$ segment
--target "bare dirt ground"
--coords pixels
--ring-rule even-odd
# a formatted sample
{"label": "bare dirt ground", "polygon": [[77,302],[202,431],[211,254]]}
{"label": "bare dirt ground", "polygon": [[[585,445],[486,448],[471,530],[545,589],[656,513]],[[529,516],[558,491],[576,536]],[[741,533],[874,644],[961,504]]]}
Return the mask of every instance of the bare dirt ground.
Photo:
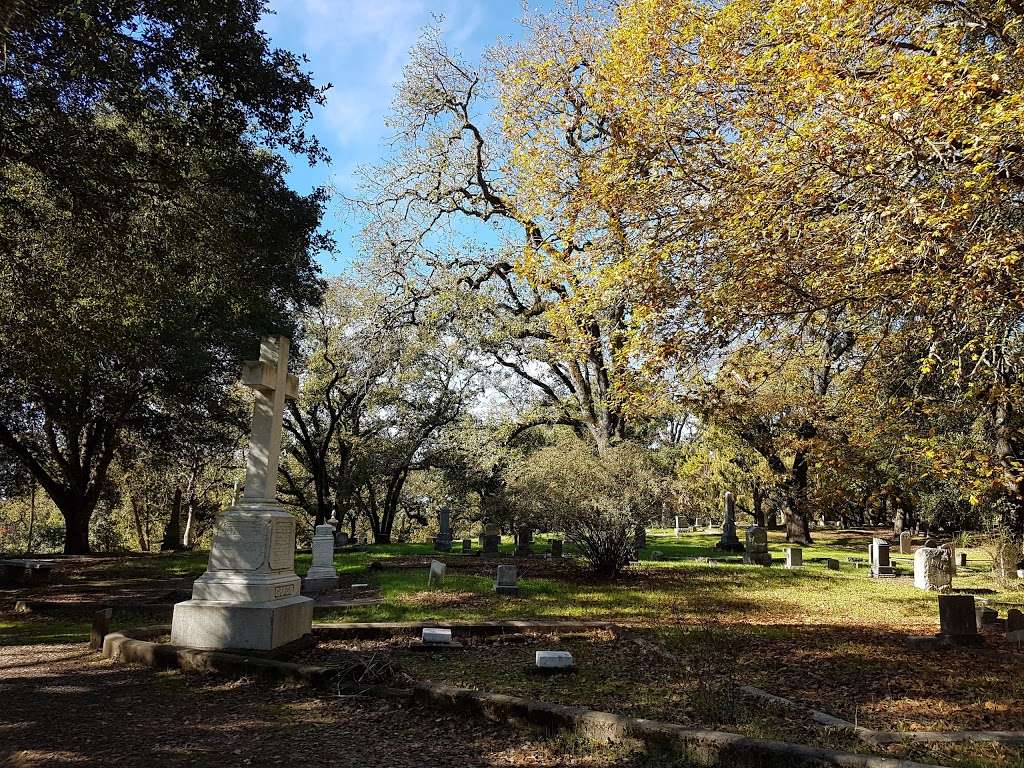
{"label": "bare dirt ground", "polygon": [[19,768],[78,768],[82,766],[229,768],[236,766],[333,766],[405,768],[415,766],[592,766],[596,768],[658,765],[658,760],[641,752],[636,744],[610,750],[586,747],[497,724],[377,699],[315,695],[305,689],[246,681],[224,681],[126,666],[102,658],[82,644],[0,647],[0,766]]}

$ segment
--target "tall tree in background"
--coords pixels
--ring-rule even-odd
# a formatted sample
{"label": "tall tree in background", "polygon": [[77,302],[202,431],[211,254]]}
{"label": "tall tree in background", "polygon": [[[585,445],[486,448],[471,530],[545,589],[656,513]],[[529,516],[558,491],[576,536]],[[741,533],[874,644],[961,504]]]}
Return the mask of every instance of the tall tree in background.
{"label": "tall tree in background", "polygon": [[317,233],[324,193],[300,196],[287,187],[277,147],[320,161],[324,153],[303,128],[311,108],[323,95],[295,55],[272,48],[257,26],[264,4],[257,0],[219,0],[202,4],[130,0],[16,2],[1,21],[5,61],[0,73],[0,343],[0,445],[28,469],[59,508],[66,522],[65,552],[89,552],[89,522],[125,433],[144,441],[171,432],[177,419],[219,402],[261,332],[288,330],[292,311],[316,300],[321,289],[311,254],[329,243]]}

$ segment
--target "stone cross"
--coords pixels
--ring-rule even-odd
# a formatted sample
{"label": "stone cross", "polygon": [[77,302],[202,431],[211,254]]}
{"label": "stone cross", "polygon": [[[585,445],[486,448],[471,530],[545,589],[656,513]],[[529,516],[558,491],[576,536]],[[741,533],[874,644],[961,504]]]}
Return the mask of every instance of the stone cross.
{"label": "stone cross", "polygon": [[298,378],[288,374],[287,366],[290,341],[286,336],[263,337],[261,342],[260,359],[256,361],[247,361],[243,364],[242,383],[255,390],[255,394],[247,459],[244,500],[273,500],[276,496],[277,472],[282,442],[282,422],[286,399],[295,399],[298,393]]}

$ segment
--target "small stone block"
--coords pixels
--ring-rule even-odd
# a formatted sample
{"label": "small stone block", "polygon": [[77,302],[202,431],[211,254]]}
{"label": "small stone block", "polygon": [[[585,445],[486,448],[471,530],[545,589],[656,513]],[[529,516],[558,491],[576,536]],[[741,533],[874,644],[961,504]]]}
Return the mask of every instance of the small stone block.
{"label": "small stone block", "polygon": [[422,631],[421,639],[424,644],[433,644],[450,645],[452,642],[452,633],[450,629],[436,628],[428,628],[424,627]]}
{"label": "small stone block", "polygon": [[462,551],[464,554],[472,552],[472,539],[462,539]]}
{"label": "small stone block", "polygon": [[90,648],[97,650],[102,650],[105,636],[109,633],[110,623],[112,616],[112,608],[107,608],[95,611],[90,636]]}
{"label": "small stone block", "polygon": [[570,652],[566,651],[536,651],[535,656],[535,664],[538,669],[569,669],[573,667],[573,658]]}
{"label": "small stone block", "polygon": [[840,564],[838,559],[832,558],[828,558],[826,561],[826,566],[829,570],[840,571]]}
{"label": "small stone block", "polygon": [[369,584],[367,583],[355,583],[351,585],[352,590],[353,589],[365,589],[369,588]]}
{"label": "small stone block", "polygon": [[800,567],[803,565],[802,558],[802,548],[798,547],[787,547],[785,550],[786,554],[785,567],[789,569]]}
{"label": "small stone block", "polygon": [[430,566],[428,577],[428,586],[433,586],[435,583],[439,585],[443,583],[446,570],[445,564],[436,560],[432,560]]}

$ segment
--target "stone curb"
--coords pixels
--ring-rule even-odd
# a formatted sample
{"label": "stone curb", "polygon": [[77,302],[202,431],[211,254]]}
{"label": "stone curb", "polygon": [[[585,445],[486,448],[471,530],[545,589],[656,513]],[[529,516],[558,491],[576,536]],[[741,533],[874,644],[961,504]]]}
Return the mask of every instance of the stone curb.
{"label": "stone curb", "polygon": [[1010,745],[1024,745],[1024,731],[959,731],[943,732],[921,731],[882,731],[865,728],[782,697],[775,695],[752,686],[741,686],[739,690],[745,694],[793,711],[803,712],[820,725],[847,730],[853,733],[864,743],[879,746],[909,742],[924,743],[943,743],[988,742]]}
{"label": "stone curb", "polygon": [[[176,603],[172,602],[167,603],[123,602],[110,601],[84,602],[69,602],[38,600],[17,600],[14,607],[14,613],[22,613],[76,617],[90,616],[98,610],[111,608],[117,611],[148,613],[172,612]],[[350,600],[331,605],[314,605],[314,617],[332,613],[332,612],[382,603],[382,598],[354,598]]]}
{"label": "stone curb", "polygon": [[[882,757],[844,753],[792,743],[756,739],[725,732],[688,729],[679,725],[658,721],[630,718],[610,713],[516,697],[427,683],[416,683],[411,692],[413,701],[478,715],[493,721],[521,722],[551,730],[568,730],[605,744],[627,737],[680,750],[688,759],[706,767],[757,768],[925,768],[924,764]],[[302,683],[318,689],[328,688],[337,673],[337,669],[253,657],[216,651],[204,651],[131,638],[125,633],[161,635],[166,627],[151,627],[105,635],[102,654],[107,658],[159,668],[178,668],[182,670],[244,676],[256,676]],[[410,692],[375,686],[355,688],[348,684],[347,689],[382,698],[409,697]]]}
{"label": "stone curb", "polygon": [[314,634],[321,637],[373,639],[407,635],[419,635],[424,627],[451,629],[453,636],[489,636],[528,631],[545,631],[574,632],[600,629],[615,630],[618,625],[608,622],[578,621],[529,621],[511,620],[506,621],[472,622],[373,622],[351,623],[318,623],[313,625]]}

